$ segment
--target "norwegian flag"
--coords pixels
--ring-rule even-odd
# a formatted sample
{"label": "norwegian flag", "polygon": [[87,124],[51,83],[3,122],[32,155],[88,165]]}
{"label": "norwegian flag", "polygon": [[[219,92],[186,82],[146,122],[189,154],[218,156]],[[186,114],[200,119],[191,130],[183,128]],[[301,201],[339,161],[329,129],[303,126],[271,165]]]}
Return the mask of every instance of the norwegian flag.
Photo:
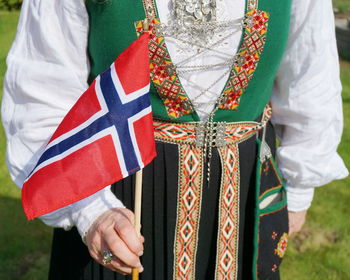
{"label": "norwegian flag", "polygon": [[129,46],[104,73],[100,74],[83,94],[65,117],[53,135],[34,169],[25,182],[22,189],[22,202],[25,214],[29,220],[68,205],[89,196],[107,186],[136,172],[152,161],[156,157],[151,106],[149,96],[150,79],[148,53],[148,34],[144,34]]}

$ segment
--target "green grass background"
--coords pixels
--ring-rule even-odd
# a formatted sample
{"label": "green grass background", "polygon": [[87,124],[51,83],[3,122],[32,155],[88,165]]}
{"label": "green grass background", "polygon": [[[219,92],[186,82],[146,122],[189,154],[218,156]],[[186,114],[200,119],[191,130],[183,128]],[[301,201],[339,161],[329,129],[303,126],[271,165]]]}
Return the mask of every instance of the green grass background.
{"label": "green grass background", "polygon": [[[302,231],[291,238],[288,250],[284,261],[281,270],[283,280],[317,280],[321,279],[332,280],[350,280],[350,209],[349,205],[350,191],[350,178],[340,181],[334,182],[325,187],[317,189],[312,207],[308,210],[307,222]],[[42,280],[47,279],[51,234],[51,229],[45,226],[39,221],[26,221],[21,207],[20,192],[12,182],[8,174],[5,163],[5,137],[0,124],[0,280]],[[18,16],[17,12],[8,13],[0,10],[0,100],[3,83],[3,77],[6,69],[5,60],[6,55],[14,38]],[[345,124],[342,142],[339,148],[339,152],[350,168],[350,62],[341,62],[341,74],[343,85],[343,93]],[[349,0],[339,0],[339,5],[345,5]]]}

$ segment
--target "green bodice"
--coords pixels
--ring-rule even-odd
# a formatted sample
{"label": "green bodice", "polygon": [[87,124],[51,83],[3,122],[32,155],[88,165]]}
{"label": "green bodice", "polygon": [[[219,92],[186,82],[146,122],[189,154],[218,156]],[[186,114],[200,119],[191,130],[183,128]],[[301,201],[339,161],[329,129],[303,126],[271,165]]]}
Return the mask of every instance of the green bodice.
{"label": "green bodice", "polygon": [[[245,28],[242,39],[241,46],[238,52],[241,61],[234,65],[224,91],[226,95],[224,99],[226,103],[222,104],[216,112],[214,117],[215,121],[253,121],[262,113],[265,106],[269,102],[274,81],[288,38],[291,0],[280,1],[268,0],[260,0],[256,12],[251,12],[247,9],[247,16],[255,20],[252,25]],[[91,65],[90,82],[100,73],[103,72],[128,45],[138,37],[135,28],[135,22],[142,20],[146,17],[142,0],[111,0],[107,1],[87,0],[86,3],[90,24],[88,47]],[[199,117],[195,111],[190,109],[185,109],[177,113],[172,101],[165,97],[158,94],[160,85],[153,81],[151,88],[151,98],[153,113],[156,118],[180,121],[198,121]],[[159,48],[165,45],[158,45]]]}

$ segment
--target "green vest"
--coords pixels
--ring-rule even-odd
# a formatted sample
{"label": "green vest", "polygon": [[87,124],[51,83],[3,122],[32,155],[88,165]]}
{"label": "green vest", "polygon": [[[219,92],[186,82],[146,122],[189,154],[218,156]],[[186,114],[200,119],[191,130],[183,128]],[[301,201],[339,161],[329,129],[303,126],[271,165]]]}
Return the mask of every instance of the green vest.
{"label": "green vest", "polygon": [[[260,0],[257,9],[264,12],[252,23],[248,21],[242,37],[241,45],[239,49],[237,58],[224,92],[227,92],[226,104],[219,107],[214,116],[214,121],[225,121],[229,122],[246,121],[253,121],[262,113],[271,96],[272,89],[275,78],[288,38],[291,0],[278,1],[272,0]],[[107,1],[87,0],[86,5],[89,16],[90,26],[88,42],[88,49],[91,65],[90,82],[100,73],[107,69],[117,56],[137,38],[137,33],[135,29],[135,22],[145,19],[146,15],[143,6],[142,0],[111,0]],[[154,82],[151,88],[151,99],[153,114],[155,118],[167,120],[175,120],[180,122],[195,121],[200,120],[197,114],[193,109],[177,116],[169,115],[169,109],[158,93]],[[261,25],[254,29],[256,24],[261,21]],[[249,17],[248,3],[246,12]],[[268,21],[264,18],[268,14]]]}

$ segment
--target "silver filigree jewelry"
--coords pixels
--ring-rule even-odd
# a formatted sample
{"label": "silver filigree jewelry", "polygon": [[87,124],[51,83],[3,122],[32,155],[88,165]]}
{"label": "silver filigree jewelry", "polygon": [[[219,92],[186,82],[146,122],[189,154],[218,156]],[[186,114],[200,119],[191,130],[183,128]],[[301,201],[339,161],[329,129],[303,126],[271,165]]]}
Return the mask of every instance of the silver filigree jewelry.
{"label": "silver filigree jewelry", "polygon": [[216,21],[216,0],[174,0],[173,4],[174,6],[174,15],[176,19],[180,21],[187,26],[195,24],[199,24],[207,22]]}
{"label": "silver filigree jewelry", "polygon": [[207,44],[214,35],[220,33],[224,30],[230,30],[236,31],[242,28],[244,23],[243,19],[229,20],[225,21],[195,22],[189,24],[182,19],[177,18],[173,16],[173,19],[168,22],[168,24],[161,23],[155,27],[155,33],[157,37],[172,37],[178,39],[180,38],[187,43],[185,44],[190,46],[194,44]]}
{"label": "silver filigree jewelry", "polygon": [[211,38],[221,30],[234,27],[238,23],[234,20],[224,21],[216,21],[216,9],[217,7],[216,0],[173,0],[171,10],[172,16],[172,20],[169,21],[167,25],[160,26],[159,32],[166,36],[173,37],[178,37],[181,35],[190,45],[195,42],[200,42],[205,43],[209,42]]}

